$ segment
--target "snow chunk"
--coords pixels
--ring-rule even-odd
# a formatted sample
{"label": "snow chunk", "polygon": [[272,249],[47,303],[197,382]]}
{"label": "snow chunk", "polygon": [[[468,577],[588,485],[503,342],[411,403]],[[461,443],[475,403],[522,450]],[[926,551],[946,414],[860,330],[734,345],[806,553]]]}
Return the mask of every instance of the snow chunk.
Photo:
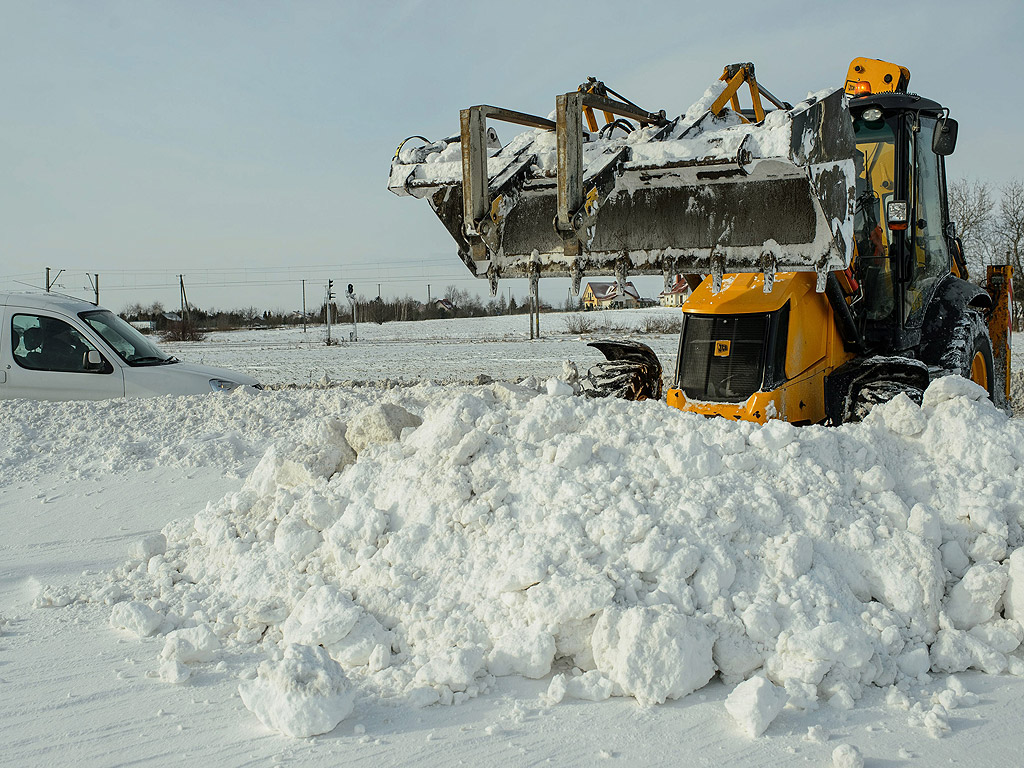
{"label": "snow chunk", "polygon": [[397,405],[389,403],[383,403],[370,406],[357,415],[348,428],[345,434],[348,442],[356,452],[360,453],[371,445],[381,445],[396,441],[400,438],[403,429],[419,427],[422,423],[422,419]]}
{"label": "snow chunk", "polygon": [[751,433],[748,439],[752,446],[768,451],[778,451],[790,444],[796,438],[796,428],[789,423],[779,420],[771,420]]}
{"label": "snow chunk", "polygon": [[1018,548],[1012,552],[1008,560],[1008,577],[1003,601],[1005,614],[1008,618],[1015,619],[1024,626],[1024,548]]}
{"label": "snow chunk", "polygon": [[488,671],[495,676],[503,676],[516,674],[535,679],[546,676],[550,671],[556,648],[554,639],[550,633],[534,628],[524,628],[517,630],[513,630],[497,639],[487,661]]}
{"label": "snow chunk", "polygon": [[933,669],[942,672],[957,673],[974,667],[990,674],[999,674],[1007,669],[1008,664],[1006,655],[992,649],[982,640],[967,632],[954,629],[943,629],[938,632],[935,640],[930,649]]}
{"label": "snow chunk", "polygon": [[188,680],[191,675],[191,671],[189,667],[179,661],[172,659],[166,659],[160,665],[158,674],[160,679],[164,682],[175,685],[180,684]]}
{"label": "snow chunk", "polygon": [[111,611],[110,622],[112,627],[129,631],[140,637],[147,637],[156,633],[163,621],[163,617],[143,603],[132,601],[116,603]]}
{"label": "snow chunk", "polygon": [[133,543],[129,550],[131,558],[143,562],[147,562],[155,555],[166,553],[167,541],[163,534],[158,533],[147,536]]}
{"label": "snow chunk", "polygon": [[880,493],[891,490],[894,486],[894,480],[889,472],[883,467],[879,465],[875,465],[860,478],[860,484],[863,489],[870,493]]}
{"label": "snow chunk", "polygon": [[[309,589],[296,605],[282,627],[283,641],[289,644],[315,646],[323,646],[333,658],[345,667],[360,666],[369,663],[372,655],[379,646],[390,648],[390,634],[370,615],[333,585],[323,585]],[[377,664],[382,668],[387,665],[386,660],[378,660]]]}
{"label": "snow chunk", "polygon": [[288,515],[278,526],[275,532],[274,545],[279,552],[289,555],[297,561],[314,551],[322,542],[322,538],[319,532],[313,528],[304,520],[300,517],[295,515]]}
{"label": "snow chunk", "polygon": [[725,708],[750,737],[756,737],[762,734],[786,704],[787,697],[785,690],[774,685],[764,677],[754,677],[738,685],[727,698]]}
{"label": "snow chunk", "polygon": [[567,697],[583,700],[594,701],[603,701],[611,697],[614,693],[615,685],[596,670],[581,673],[576,669],[571,677],[564,674],[558,674],[553,676],[543,700],[548,705],[557,704]]}
{"label": "snow chunk", "polygon": [[566,682],[566,695],[576,699],[594,701],[602,701],[607,699],[614,693],[614,685],[597,670],[591,670],[570,678]]}
{"label": "snow chunk", "polygon": [[560,397],[570,396],[574,394],[573,386],[555,377],[550,377],[546,383],[546,391],[549,396]]}
{"label": "snow chunk", "polygon": [[950,590],[946,606],[946,613],[957,629],[968,629],[992,618],[1005,590],[1008,578],[1006,567],[988,563],[982,563],[970,567],[959,583]]}
{"label": "snow chunk", "polygon": [[244,704],[267,727],[292,738],[302,738],[330,732],[353,711],[353,693],[348,690],[347,679],[339,664],[331,659],[323,648],[289,644],[280,661],[266,660],[259,665],[257,678],[239,684],[239,693]]}
{"label": "snow chunk", "polygon": [[865,762],[863,757],[857,748],[848,744],[841,744],[835,748],[832,754],[832,758],[833,768],[864,768]]}
{"label": "snow chunk", "polygon": [[211,661],[221,647],[221,643],[216,635],[208,625],[202,624],[195,627],[176,630],[168,634],[161,655],[164,660],[174,660],[183,663]]}
{"label": "snow chunk", "polygon": [[988,401],[988,392],[983,387],[968,379],[955,375],[951,375],[934,380],[928,387],[923,395],[922,408],[934,407],[942,403],[958,397],[963,397],[972,401]]}
{"label": "snow chunk", "polygon": [[554,458],[554,464],[570,471],[578,469],[590,461],[593,450],[593,440],[589,437],[578,435],[569,435],[558,446]]}
{"label": "snow chunk", "polygon": [[329,478],[355,460],[355,453],[345,438],[344,425],[340,422],[334,421],[324,427],[322,442],[313,445],[300,442],[282,441],[270,447],[246,482],[243,489],[255,492],[259,496],[272,495],[277,488],[293,488],[310,484],[318,478]]}
{"label": "snow chunk", "polygon": [[607,607],[601,614],[592,637],[593,653],[597,668],[625,694],[635,697],[641,704],[649,705],[683,697],[706,684],[716,672],[712,658],[713,638],[702,622],[666,609],[638,607],[623,609]]}

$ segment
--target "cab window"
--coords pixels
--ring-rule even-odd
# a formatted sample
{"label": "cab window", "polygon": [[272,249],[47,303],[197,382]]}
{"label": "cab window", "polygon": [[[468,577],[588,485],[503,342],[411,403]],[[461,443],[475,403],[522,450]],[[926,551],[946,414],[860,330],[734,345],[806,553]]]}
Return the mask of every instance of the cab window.
{"label": "cab window", "polygon": [[109,372],[113,369],[104,361],[101,365],[90,365],[88,355],[90,351],[99,351],[80,332],[68,323],[52,317],[23,314],[15,314],[11,320],[12,351],[15,362],[23,368],[31,370],[78,373],[100,373]]}
{"label": "cab window", "polygon": [[884,217],[885,205],[895,193],[895,165],[896,143],[894,125],[885,119],[867,121],[860,115],[853,120],[858,153],[857,180],[854,231],[856,251],[856,269],[864,288],[867,319],[877,321],[887,320],[895,308],[893,277],[889,255],[890,244]]}

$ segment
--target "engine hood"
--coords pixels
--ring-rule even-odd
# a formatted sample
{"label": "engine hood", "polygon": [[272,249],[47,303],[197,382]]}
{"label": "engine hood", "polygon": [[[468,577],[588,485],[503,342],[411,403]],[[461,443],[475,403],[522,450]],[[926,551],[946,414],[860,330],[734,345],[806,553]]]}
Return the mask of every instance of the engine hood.
{"label": "engine hood", "polygon": [[184,362],[177,362],[172,364],[128,368],[124,369],[125,385],[125,395],[129,397],[143,397],[157,395],[176,395],[203,394],[211,392],[211,379],[229,382],[242,386],[258,386],[259,382],[253,377],[236,371]]}

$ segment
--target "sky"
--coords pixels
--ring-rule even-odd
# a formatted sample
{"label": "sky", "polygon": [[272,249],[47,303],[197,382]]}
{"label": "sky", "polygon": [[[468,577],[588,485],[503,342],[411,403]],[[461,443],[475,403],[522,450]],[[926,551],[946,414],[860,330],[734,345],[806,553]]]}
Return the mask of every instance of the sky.
{"label": "sky", "polygon": [[[1019,1],[937,2],[751,2],[717,3],[385,2],[17,2],[0,2],[0,291],[43,287],[46,266],[58,274],[58,289],[73,295],[91,296],[89,275],[100,274],[100,302],[118,311],[133,302],[178,305],[181,274],[191,303],[206,309],[254,306],[287,310],[301,307],[304,279],[308,304],[319,303],[328,277],[366,297],[440,296],[449,284],[487,296],[487,283],[473,279],[457,257],[454,243],[424,201],[396,197],[386,189],[390,161],[399,142],[415,133],[435,140],[458,132],[458,109],[483,102],[546,116],[557,94],[573,90],[591,74],[645,108],[677,115],[698,98],[729,62],[754,61],[759,81],[775,95],[795,103],[808,93],[843,84],[849,61],[858,56],[894,61],[911,69],[911,90],[945,104],[960,124],[957,152],[946,161],[950,178],[973,177],[999,185],[1024,176],[1020,134],[1024,108],[1012,89],[1023,59],[1024,7]],[[542,280],[542,297],[559,305],[568,296],[568,279]],[[661,278],[640,278],[641,293],[657,295]],[[525,281],[506,280],[500,290],[524,296]],[[513,137],[513,126],[498,127],[504,142]]]}

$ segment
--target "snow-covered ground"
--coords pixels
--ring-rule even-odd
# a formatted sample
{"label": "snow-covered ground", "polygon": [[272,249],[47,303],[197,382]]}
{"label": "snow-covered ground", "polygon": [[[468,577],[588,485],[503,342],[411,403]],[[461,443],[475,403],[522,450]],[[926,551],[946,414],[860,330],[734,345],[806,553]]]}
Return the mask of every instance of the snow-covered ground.
{"label": "snow-covered ground", "polygon": [[[185,345],[163,344],[165,350],[191,362],[220,366],[249,372],[268,385],[318,383],[324,380],[339,382],[416,382],[431,379],[447,383],[472,383],[480,373],[496,380],[513,380],[528,376],[547,377],[561,373],[563,361],[573,358],[584,367],[604,358],[595,350],[587,348],[585,342],[609,336],[618,337],[642,327],[650,319],[662,321],[679,319],[679,309],[654,309],[542,314],[541,338],[531,340],[527,315],[375,324],[361,321],[356,328],[357,342],[350,342],[351,322],[332,326],[332,339],[340,343],[327,347],[324,325],[278,329],[209,334],[203,342]],[[632,334],[651,346],[667,366],[675,359],[678,337],[673,335]],[[584,337],[566,332],[573,320],[593,324],[595,331]]]}
{"label": "snow-covered ground", "polygon": [[[585,366],[599,357],[556,316],[543,317],[543,339],[530,341],[525,317],[359,326],[360,341],[327,348],[318,329],[223,334],[166,349],[185,359],[247,370],[271,385],[336,383],[217,396],[92,403],[0,402],[0,765],[537,765],[857,765],[857,749],[867,765],[1018,765],[1020,752],[1024,583],[1024,422],[1007,418],[952,378],[932,388],[922,409],[900,400],[877,410],[865,423],[833,429],[727,423],[675,412],[656,402],[585,401],[559,381],[566,358]],[[642,335],[671,368],[675,336]],[[643,313],[607,313],[610,325],[637,325]],[[338,382],[384,380],[406,386],[339,386]]]}

